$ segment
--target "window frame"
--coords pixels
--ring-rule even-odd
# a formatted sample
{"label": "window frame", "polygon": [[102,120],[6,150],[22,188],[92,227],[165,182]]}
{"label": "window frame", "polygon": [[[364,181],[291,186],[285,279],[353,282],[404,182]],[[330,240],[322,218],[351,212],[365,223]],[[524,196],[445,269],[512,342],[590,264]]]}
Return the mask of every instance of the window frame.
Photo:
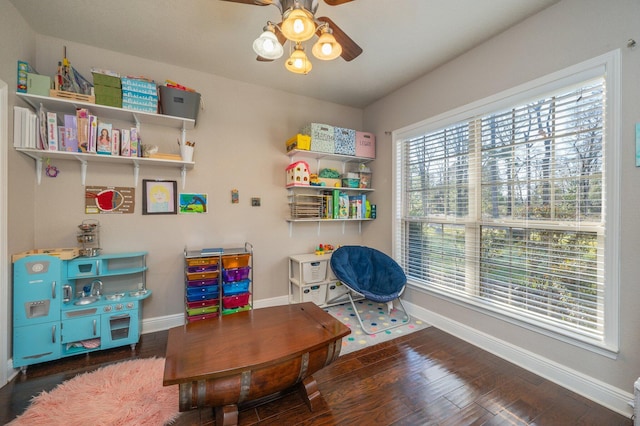
{"label": "window frame", "polygon": [[620,79],[620,53],[618,49],[480,100],[402,128],[392,132],[393,156],[392,171],[393,179],[393,257],[402,264],[403,230],[405,201],[405,189],[403,162],[403,145],[406,140],[427,134],[464,121],[470,122],[475,118],[499,111],[518,103],[524,103],[547,94],[604,74],[606,89],[603,136],[606,140],[604,165],[606,202],[603,206],[606,234],[604,245],[604,320],[603,339],[593,339],[538,320],[518,317],[470,294],[463,295],[443,291],[413,280],[409,277],[408,285],[413,289],[433,295],[568,343],[609,356],[615,356],[619,349],[619,260],[620,212],[620,106],[621,100]]}

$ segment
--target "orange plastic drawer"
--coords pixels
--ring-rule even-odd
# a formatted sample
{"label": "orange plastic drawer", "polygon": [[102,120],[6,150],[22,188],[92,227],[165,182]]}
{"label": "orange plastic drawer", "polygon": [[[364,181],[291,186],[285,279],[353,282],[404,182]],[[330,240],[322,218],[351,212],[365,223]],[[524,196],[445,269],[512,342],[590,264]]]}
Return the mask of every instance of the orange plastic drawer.
{"label": "orange plastic drawer", "polygon": [[223,268],[226,269],[239,268],[249,266],[250,254],[242,254],[240,255],[228,255],[222,256],[222,260]]}
{"label": "orange plastic drawer", "polygon": [[212,265],[217,265],[220,258],[216,257],[212,257],[210,258],[196,258],[188,259],[186,260],[187,264],[187,266],[191,266]]}

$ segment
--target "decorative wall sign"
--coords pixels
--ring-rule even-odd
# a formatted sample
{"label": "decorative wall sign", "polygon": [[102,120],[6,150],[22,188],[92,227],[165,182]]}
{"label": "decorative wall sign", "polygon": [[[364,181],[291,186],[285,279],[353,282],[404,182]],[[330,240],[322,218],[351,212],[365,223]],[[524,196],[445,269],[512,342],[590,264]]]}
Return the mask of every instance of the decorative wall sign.
{"label": "decorative wall sign", "polygon": [[143,180],[143,215],[162,214],[177,214],[177,181],[153,180]]}
{"label": "decorative wall sign", "polygon": [[207,194],[195,193],[180,193],[179,198],[179,213],[206,213],[208,200],[207,199]]}
{"label": "decorative wall sign", "polygon": [[102,214],[107,213],[130,214],[134,213],[135,201],[135,188],[131,187],[90,186],[85,187],[85,214]]}

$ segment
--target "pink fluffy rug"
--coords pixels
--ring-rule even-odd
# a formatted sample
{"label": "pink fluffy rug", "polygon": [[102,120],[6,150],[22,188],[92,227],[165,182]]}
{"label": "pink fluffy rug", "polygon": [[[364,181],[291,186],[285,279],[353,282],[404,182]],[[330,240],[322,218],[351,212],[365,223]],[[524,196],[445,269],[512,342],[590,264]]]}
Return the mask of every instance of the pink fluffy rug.
{"label": "pink fluffy rug", "polygon": [[179,394],[178,386],[163,387],[164,358],[147,358],[122,362],[100,368],[92,372],[79,375],[59,385],[50,392],[43,392],[33,398],[32,403],[25,412],[8,425],[14,426],[93,425],[145,425],[154,426],[170,424],[179,416],[178,402]]}

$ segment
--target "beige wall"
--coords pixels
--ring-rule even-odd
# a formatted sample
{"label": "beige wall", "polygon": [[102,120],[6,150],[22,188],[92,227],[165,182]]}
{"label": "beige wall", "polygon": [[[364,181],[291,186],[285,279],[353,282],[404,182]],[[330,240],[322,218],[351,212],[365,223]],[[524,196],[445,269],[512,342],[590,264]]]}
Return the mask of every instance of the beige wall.
{"label": "beige wall", "polygon": [[[409,290],[405,296],[408,301],[460,324],[566,367],[627,392],[633,392],[633,383],[640,374],[640,308],[640,289],[637,278],[640,274],[640,263],[636,260],[640,249],[640,224],[637,213],[640,207],[640,193],[637,189],[640,172],[635,166],[634,128],[640,117],[640,48],[628,49],[625,45],[630,38],[640,39],[640,3],[636,0],[564,0],[366,108],[364,125],[375,132],[383,142],[375,164],[376,176],[392,175],[392,155],[391,136],[384,136],[384,131],[392,131],[475,101],[617,48],[621,48],[622,64],[621,169],[613,172],[621,175],[621,210],[620,271],[621,275],[620,298],[620,352],[615,360],[566,344],[419,291]],[[365,243],[392,252],[392,219],[387,209],[383,209],[374,226],[375,231],[364,234]],[[378,205],[392,205],[392,187],[390,178],[385,182],[377,181]]]}
{"label": "beige wall", "polygon": [[[285,218],[288,213],[284,171],[290,160],[285,154],[285,141],[307,122],[322,122],[357,129],[362,129],[362,110],[315,100],[161,63],[145,60],[37,34],[37,29],[28,30],[18,15],[11,24],[34,40],[26,49],[2,50],[1,78],[15,85],[15,61],[26,57],[43,74],[52,75],[66,45],[68,59],[86,77],[90,77],[90,67],[108,68],[127,74],[143,75],[161,82],[170,79],[194,88],[202,94],[206,107],[199,115],[196,129],[188,133],[187,138],[196,142],[195,168],[187,174],[185,192],[207,193],[209,197],[209,213],[202,215],[176,215],[142,216],[141,211],[141,186],[137,187],[135,213],[130,215],[84,215],[84,192],[80,176],[80,166],[77,162],[56,160],[51,162],[62,171],[56,179],[43,177],[41,185],[36,185],[33,162],[10,148],[4,150],[10,157],[10,253],[35,248],[75,246],[77,226],[85,219],[98,219],[101,224],[101,245],[105,252],[147,250],[149,270],[147,284],[154,294],[144,303],[144,319],[158,318],[183,312],[183,276],[182,255],[184,247],[241,246],[248,240],[254,247],[254,297],[258,301],[287,295],[287,257],[292,254],[311,252],[318,243],[344,244],[361,242],[357,225],[348,225],[343,233],[340,224],[323,225],[319,237],[315,224],[295,224],[291,234]],[[87,185],[134,186],[131,166],[89,163]],[[177,130],[142,125],[143,143],[158,144],[164,152],[177,152]],[[178,169],[140,168],[140,179],[167,179],[181,181]],[[231,204],[231,189],[239,189],[240,204]],[[250,207],[250,197],[261,197],[262,207]],[[13,36],[10,27],[1,26],[0,37]],[[8,2],[1,0],[2,11],[16,12]]]}

